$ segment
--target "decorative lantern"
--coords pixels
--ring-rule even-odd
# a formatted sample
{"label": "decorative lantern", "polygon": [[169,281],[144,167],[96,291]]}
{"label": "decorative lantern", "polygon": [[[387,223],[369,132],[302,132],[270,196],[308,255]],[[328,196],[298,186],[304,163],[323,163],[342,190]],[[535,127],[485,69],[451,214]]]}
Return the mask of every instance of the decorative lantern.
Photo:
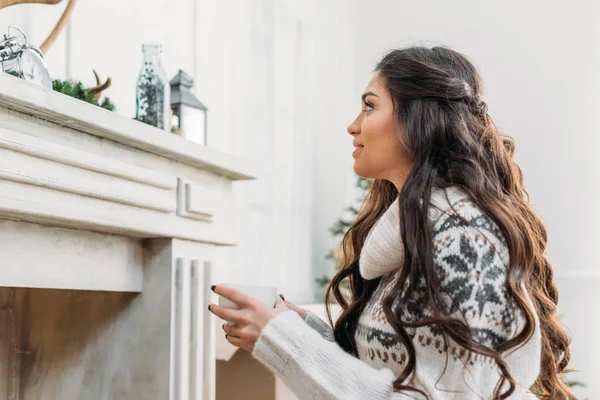
{"label": "decorative lantern", "polygon": [[193,79],[180,69],[176,76],[170,81],[171,91],[171,108],[173,115],[173,131],[194,142],[207,145],[207,107],[200,102],[194,95],[191,90],[193,86]]}

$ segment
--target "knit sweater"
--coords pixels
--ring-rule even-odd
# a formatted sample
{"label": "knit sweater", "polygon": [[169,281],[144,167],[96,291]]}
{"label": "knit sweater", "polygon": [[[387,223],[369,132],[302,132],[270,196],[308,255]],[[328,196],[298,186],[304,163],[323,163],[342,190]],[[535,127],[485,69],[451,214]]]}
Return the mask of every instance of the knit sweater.
{"label": "knit sweater", "polygon": [[[293,310],[280,313],[264,327],[253,351],[253,356],[282,378],[300,399],[355,399],[392,400],[424,398],[413,391],[394,392],[393,383],[406,366],[407,356],[406,350],[385,317],[381,306],[382,299],[392,287],[404,259],[399,228],[399,207],[397,199],[377,222],[367,236],[359,261],[360,273],[365,280],[381,278],[378,287],[360,316],[355,335],[358,357],[348,354],[335,343],[331,327],[310,312],[304,322]],[[433,191],[429,215],[434,233],[434,265],[447,311],[455,317],[460,318],[470,327],[473,340],[486,346],[495,347],[516,336],[524,327],[524,316],[508,295],[506,269],[509,261],[506,242],[497,226],[459,189]],[[408,383],[426,393],[430,399],[491,399],[500,377],[499,371],[493,359],[469,352],[451,340],[444,341],[442,334],[433,327],[406,328],[415,349],[416,367]],[[535,382],[540,370],[541,344],[539,322],[536,317],[534,335],[523,345],[502,354],[517,385],[511,399],[536,399],[527,389]],[[416,294],[401,314],[403,321],[418,320],[431,314],[423,305],[423,295]]]}

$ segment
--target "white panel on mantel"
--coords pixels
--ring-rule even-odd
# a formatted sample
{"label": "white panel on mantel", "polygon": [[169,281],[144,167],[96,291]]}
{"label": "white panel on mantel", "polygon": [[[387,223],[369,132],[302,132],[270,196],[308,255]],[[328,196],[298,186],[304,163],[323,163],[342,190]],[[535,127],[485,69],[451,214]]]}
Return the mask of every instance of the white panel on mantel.
{"label": "white panel on mantel", "polygon": [[2,244],[0,254],[0,286],[18,287],[138,292],[142,291],[143,277],[143,251],[141,241],[120,236],[52,227],[0,219],[0,243]]}
{"label": "white panel on mantel", "polygon": [[97,156],[0,128],[0,179],[23,183],[115,202],[167,213],[175,211],[175,195],[176,179],[131,165]]}
{"label": "white panel on mantel", "polygon": [[177,214],[182,217],[194,219],[207,222],[213,222],[213,218],[215,214],[219,209],[219,205],[222,201],[222,195],[219,190],[198,185],[179,179],[178,186],[178,195]]}

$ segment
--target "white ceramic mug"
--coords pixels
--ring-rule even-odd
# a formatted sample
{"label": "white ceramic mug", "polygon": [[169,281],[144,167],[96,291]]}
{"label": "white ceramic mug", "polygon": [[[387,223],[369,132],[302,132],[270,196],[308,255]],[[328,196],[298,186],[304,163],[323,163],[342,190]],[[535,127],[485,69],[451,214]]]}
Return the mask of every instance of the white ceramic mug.
{"label": "white ceramic mug", "polygon": [[[275,287],[262,286],[224,283],[219,285],[235,289],[249,296],[257,299],[269,307],[274,307],[277,296],[277,288]],[[235,309],[239,309],[239,307],[233,302],[219,295],[219,306]],[[234,324],[228,321],[229,326]]]}

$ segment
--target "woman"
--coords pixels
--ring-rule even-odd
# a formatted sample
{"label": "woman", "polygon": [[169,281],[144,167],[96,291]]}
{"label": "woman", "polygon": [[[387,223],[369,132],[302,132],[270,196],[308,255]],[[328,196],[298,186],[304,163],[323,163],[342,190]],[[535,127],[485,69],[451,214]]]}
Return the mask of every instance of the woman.
{"label": "woman", "polygon": [[[556,318],[557,292],[551,267],[545,256],[547,238],[545,226],[529,205],[520,169],[513,160],[514,142],[499,132],[487,112],[480,76],[470,61],[457,52],[441,47],[413,47],[389,52],[377,66],[362,98],[362,111],[347,130],[354,139],[354,169],[358,175],[374,180],[359,214],[342,241],[343,266],[328,289],[343,310],[333,327],[290,303],[279,300],[273,310],[225,286],[212,289],[240,305],[241,310],[230,310],[212,305],[208,308],[220,318],[238,323],[234,326],[223,326],[229,343],[247,350],[284,380],[300,399],[519,399],[539,397],[553,399],[575,398],[559,378],[569,362],[569,337]],[[349,278],[351,294],[347,300],[340,284]]]}

